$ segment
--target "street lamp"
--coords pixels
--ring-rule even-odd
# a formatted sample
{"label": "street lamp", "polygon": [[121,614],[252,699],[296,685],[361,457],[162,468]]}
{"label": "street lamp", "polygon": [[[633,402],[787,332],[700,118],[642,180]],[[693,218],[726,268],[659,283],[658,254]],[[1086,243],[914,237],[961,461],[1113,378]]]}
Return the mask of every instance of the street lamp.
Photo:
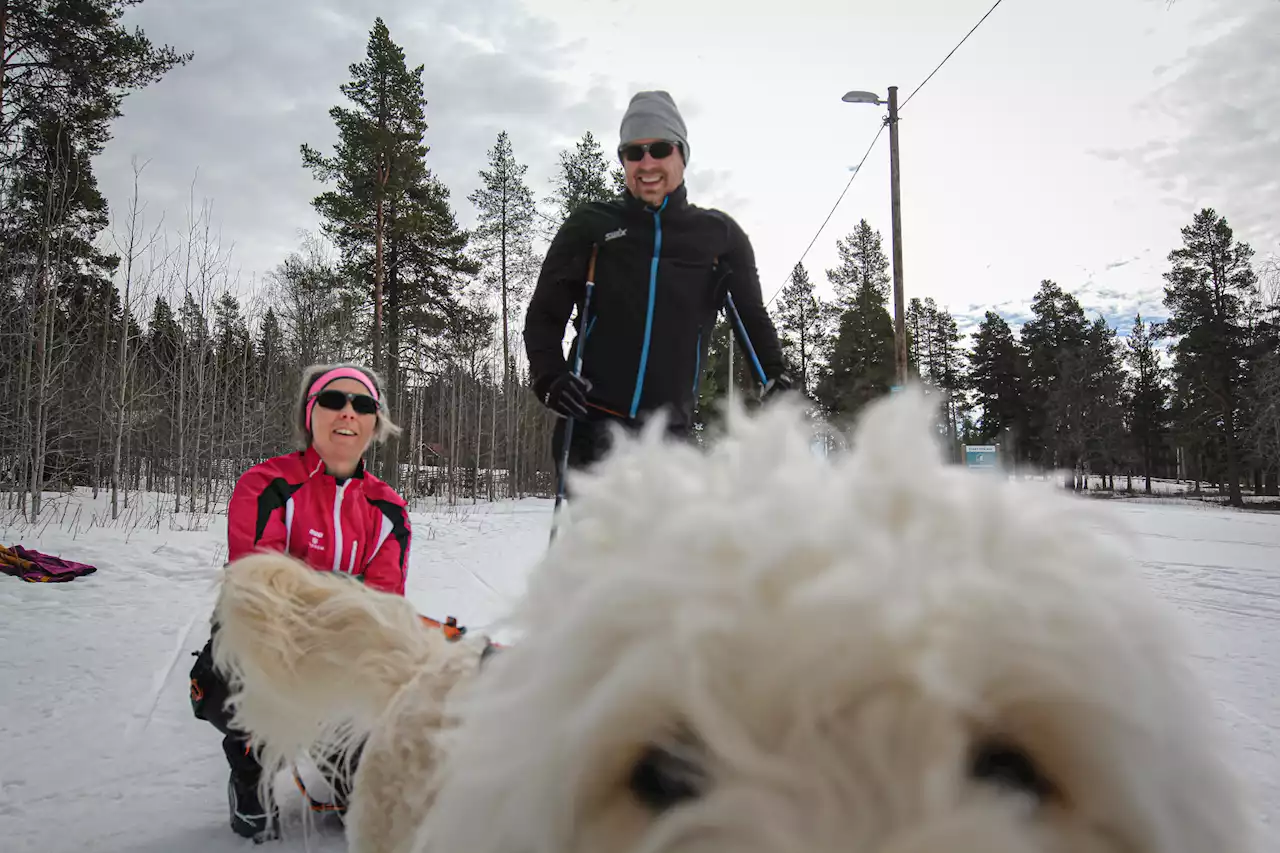
{"label": "street lamp", "polygon": [[843,96],[842,101],[849,103],[869,103],[878,106],[881,102],[876,94],[872,92],[862,91],[850,91]]}
{"label": "street lamp", "polygon": [[895,363],[896,391],[905,386],[907,375],[907,354],[905,330],[901,234],[900,172],[899,157],[897,86],[889,86],[887,101],[881,101],[876,93],[857,90],[847,92],[842,98],[842,102],[875,105],[887,104],[889,111],[888,122],[890,134],[892,253],[894,292],[895,332]]}

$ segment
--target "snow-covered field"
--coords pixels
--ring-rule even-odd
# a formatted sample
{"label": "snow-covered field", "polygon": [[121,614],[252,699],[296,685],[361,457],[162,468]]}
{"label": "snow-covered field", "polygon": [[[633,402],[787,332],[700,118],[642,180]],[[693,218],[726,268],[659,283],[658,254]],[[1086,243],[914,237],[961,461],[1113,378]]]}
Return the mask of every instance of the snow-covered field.
{"label": "snow-covered field", "polygon": [[[148,853],[216,853],[254,848],[227,828],[226,769],[216,730],[191,715],[186,693],[191,654],[203,645],[218,572],[224,558],[224,521],[220,516],[163,518],[159,527],[88,525],[95,516],[104,517],[104,502],[77,495],[68,499],[81,511],[31,528],[0,521],[0,544],[19,544],[98,566],[98,573],[66,584],[28,584],[0,574],[0,849],[13,853],[102,851]],[[1201,631],[1204,662],[1219,698],[1220,714],[1244,747],[1245,771],[1256,781],[1271,847],[1280,841],[1280,706],[1280,682],[1273,656],[1280,647],[1280,515],[1229,511],[1190,503],[1107,502],[1140,534],[1146,567],[1156,588],[1186,611]],[[456,615],[466,625],[481,627],[500,615],[547,544],[551,501],[529,500],[415,513],[409,596],[421,612],[434,616]],[[286,837],[277,850],[343,851],[340,824],[324,822],[303,836],[298,795],[284,787]]]}

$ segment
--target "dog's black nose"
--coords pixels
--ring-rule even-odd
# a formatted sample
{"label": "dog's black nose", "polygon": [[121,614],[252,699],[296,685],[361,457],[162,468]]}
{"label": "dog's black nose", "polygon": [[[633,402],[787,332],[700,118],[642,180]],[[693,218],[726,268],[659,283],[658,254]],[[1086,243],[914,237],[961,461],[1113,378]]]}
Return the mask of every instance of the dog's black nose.
{"label": "dog's black nose", "polygon": [[709,782],[704,764],[701,744],[691,732],[682,729],[670,745],[649,744],[638,757],[630,772],[629,786],[637,800],[655,812],[660,812],[702,795]]}
{"label": "dog's black nose", "polygon": [[1039,800],[1049,799],[1055,792],[1054,786],[1028,754],[1015,744],[1004,740],[991,739],[976,746],[971,760],[970,773],[973,778],[1008,789],[1021,791],[1030,794]]}

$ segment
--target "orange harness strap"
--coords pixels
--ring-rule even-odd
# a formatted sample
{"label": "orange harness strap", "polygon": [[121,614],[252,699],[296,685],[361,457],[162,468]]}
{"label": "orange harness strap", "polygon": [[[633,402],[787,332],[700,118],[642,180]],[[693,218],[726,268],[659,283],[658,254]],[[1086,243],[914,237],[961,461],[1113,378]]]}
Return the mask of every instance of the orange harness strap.
{"label": "orange harness strap", "polygon": [[443,623],[430,617],[420,615],[420,619],[427,627],[440,629],[450,641],[455,641],[461,638],[468,630],[464,627],[458,625],[456,617],[450,616]]}
{"label": "orange harness strap", "polygon": [[[424,625],[430,628],[440,629],[450,641],[457,641],[467,633],[467,628],[458,624],[455,616],[448,616],[443,623],[438,620],[420,614],[419,618]],[[487,646],[496,649],[502,649],[503,645],[487,640]],[[485,655],[489,654],[489,649],[486,649]]]}

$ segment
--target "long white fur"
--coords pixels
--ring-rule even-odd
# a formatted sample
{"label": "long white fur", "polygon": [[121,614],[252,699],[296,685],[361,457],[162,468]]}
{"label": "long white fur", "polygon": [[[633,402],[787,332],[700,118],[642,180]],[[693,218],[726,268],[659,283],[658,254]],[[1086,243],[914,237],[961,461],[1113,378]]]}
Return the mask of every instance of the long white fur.
{"label": "long white fur", "polygon": [[[242,558],[227,566],[214,614],[220,628],[214,647],[214,663],[228,675],[233,691],[234,724],[251,734],[264,769],[260,793],[264,802],[271,802],[273,777],[305,752],[322,768],[348,774],[352,747],[363,744],[346,818],[353,851],[387,853],[404,851],[421,815],[430,805],[429,781],[438,761],[432,733],[451,725],[444,706],[445,695],[476,672],[480,649],[473,643],[450,643],[440,631],[423,625],[415,609],[403,598],[365,587],[341,574],[319,573],[285,554],[261,553]],[[328,759],[335,754],[346,757],[335,768]]]}
{"label": "long white fur", "polygon": [[[1056,491],[943,465],[930,434],[931,404],[915,391],[878,402],[865,414],[846,456],[816,459],[800,414],[785,404],[753,416],[731,411],[729,431],[708,451],[663,442],[658,424],[638,440],[623,440],[599,470],[576,478],[569,518],[511,617],[522,638],[473,680],[443,674],[423,655],[420,676],[394,700],[459,724],[423,728],[381,719],[378,738],[429,745],[430,767],[402,761],[399,797],[417,796],[410,835],[374,838],[352,825],[353,850],[489,853],[844,851],[855,853],[1244,853],[1255,849],[1251,811],[1175,613],[1149,590],[1095,508]],[[646,809],[627,787],[628,773],[647,744],[663,742],[681,728],[697,734],[710,784],[702,796],[659,814]],[[1010,740],[1029,754],[1062,793],[1040,804],[969,778],[968,752],[990,735]],[[346,666],[373,665],[403,684],[402,668],[378,664],[406,641],[390,627],[350,635]],[[375,707],[387,694],[348,668],[349,685]],[[248,640],[239,655],[257,654]],[[269,742],[276,728],[257,729]]]}

